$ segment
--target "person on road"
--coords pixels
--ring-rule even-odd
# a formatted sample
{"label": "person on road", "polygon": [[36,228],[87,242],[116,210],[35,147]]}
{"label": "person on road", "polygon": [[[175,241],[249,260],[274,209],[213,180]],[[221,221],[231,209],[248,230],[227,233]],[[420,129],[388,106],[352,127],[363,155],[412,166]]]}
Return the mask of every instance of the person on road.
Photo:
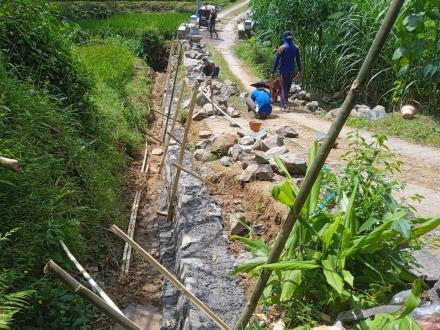
{"label": "person on road", "polygon": [[213,33],[215,33],[217,40],[218,38],[218,34],[215,27],[216,24],[217,14],[215,7],[211,9],[210,14],[208,21],[208,28],[210,35],[211,40],[213,36]]}
{"label": "person on road", "polygon": [[206,56],[202,58],[203,65],[202,70],[202,71],[205,77],[209,77],[216,78],[218,77],[220,68],[217,66],[216,66],[214,62],[208,60],[208,59]]}
{"label": "person on road", "polygon": [[271,101],[271,94],[266,90],[271,88],[262,80],[258,82],[250,85],[256,88],[252,93],[246,100],[246,104],[248,108],[248,111],[252,111],[256,118],[263,119],[267,118],[271,114],[272,110]]}
{"label": "person on road", "polygon": [[[289,93],[293,80],[297,77],[302,75],[302,69],[299,51],[297,47],[293,41],[291,31],[285,31],[282,35],[284,44],[279,47],[276,54],[272,69],[272,80],[274,80],[276,72],[279,66],[281,89],[280,98],[281,106],[284,110],[288,110],[288,97]],[[295,62],[297,67],[295,67]]]}

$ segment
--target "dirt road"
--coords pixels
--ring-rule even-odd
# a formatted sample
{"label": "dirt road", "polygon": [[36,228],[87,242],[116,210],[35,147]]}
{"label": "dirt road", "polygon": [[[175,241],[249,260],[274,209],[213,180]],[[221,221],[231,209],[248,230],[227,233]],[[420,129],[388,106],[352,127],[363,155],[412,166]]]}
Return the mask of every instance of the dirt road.
{"label": "dirt road", "polygon": [[[390,148],[404,163],[400,177],[407,182],[407,188],[395,197],[406,197],[416,194],[424,195],[422,202],[413,205],[417,207],[417,215],[435,215],[440,213],[440,157],[440,149],[411,143],[397,138],[390,138],[387,144]],[[248,8],[249,1],[244,1],[219,14],[220,21],[218,25],[219,29],[219,40],[213,40],[207,39],[206,41],[215,47],[223,56],[233,74],[240,79],[247,91],[251,90],[250,83],[260,80],[251,71],[246,64],[237,57],[234,52],[234,47],[237,40],[236,21]],[[272,131],[282,126],[289,125],[295,127],[301,135],[297,142],[305,148],[292,147],[293,151],[304,154],[314,137],[316,131],[328,132],[332,122],[317,117],[300,109],[293,109],[289,113],[281,112],[275,106],[273,116],[263,124]],[[329,158],[329,162],[341,163],[340,157],[348,148],[348,144],[345,138],[352,129],[345,127],[339,136],[343,139],[338,149],[333,151]],[[214,132],[232,130],[226,122],[208,118],[207,123]],[[361,135],[371,142],[373,133],[361,131]],[[239,122],[247,128],[247,118],[241,118]]]}

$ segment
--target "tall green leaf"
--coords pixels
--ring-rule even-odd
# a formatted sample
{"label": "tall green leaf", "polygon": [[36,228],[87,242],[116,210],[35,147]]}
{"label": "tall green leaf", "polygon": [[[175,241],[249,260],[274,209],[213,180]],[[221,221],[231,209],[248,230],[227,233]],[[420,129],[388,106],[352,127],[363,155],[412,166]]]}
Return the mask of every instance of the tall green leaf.
{"label": "tall green leaf", "polygon": [[300,285],[302,281],[302,271],[298,270],[295,270],[291,271],[287,271],[283,273],[283,281],[281,287],[281,292],[280,301],[282,302],[286,302],[290,301],[293,296],[295,291]]}
{"label": "tall green leaf", "polygon": [[332,263],[329,259],[325,259],[327,260],[322,260],[323,272],[324,274],[328,284],[340,295],[342,294],[344,289],[343,288],[344,286],[343,281],[340,275],[336,272],[334,267]]}
{"label": "tall green leaf", "polygon": [[283,261],[275,263],[262,265],[256,268],[256,270],[265,269],[270,269],[276,271],[300,270],[308,270],[315,269],[320,267],[316,261],[310,260],[312,261]]}

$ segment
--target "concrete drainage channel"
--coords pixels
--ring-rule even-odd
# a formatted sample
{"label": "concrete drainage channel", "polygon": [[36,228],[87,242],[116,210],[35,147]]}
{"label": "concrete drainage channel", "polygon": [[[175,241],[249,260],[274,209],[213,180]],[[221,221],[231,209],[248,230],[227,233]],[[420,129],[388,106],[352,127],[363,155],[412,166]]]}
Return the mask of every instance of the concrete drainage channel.
{"label": "concrete drainage channel", "polygon": [[[235,262],[235,258],[227,253],[227,237],[223,228],[222,213],[220,209],[211,198],[208,191],[201,181],[185,173],[182,173],[179,182],[173,221],[167,221],[165,216],[159,216],[160,240],[160,261],[170,271],[175,274],[182,283],[224,321],[232,327],[237,320],[245,305],[245,296],[240,277],[233,277],[229,275]],[[160,329],[220,329],[206,314],[193,304],[170,283],[165,281],[162,292],[163,315]],[[172,182],[175,176],[176,170],[172,163],[177,161],[180,145],[170,145],[167,154],[162,176],[163,190],[157,210],[166,210]],[[192,155],[187,151],[184,158],[183,167],[189,169],[193,167]],[[173,133],[179,140],[182,136],[182,129],[176,128]],[[169,80],[165,101],[170,100],[171,89]],[[176,112],[176,105],[174,101],[171,112]],[[180,90],[178,85],[175,90]]]}

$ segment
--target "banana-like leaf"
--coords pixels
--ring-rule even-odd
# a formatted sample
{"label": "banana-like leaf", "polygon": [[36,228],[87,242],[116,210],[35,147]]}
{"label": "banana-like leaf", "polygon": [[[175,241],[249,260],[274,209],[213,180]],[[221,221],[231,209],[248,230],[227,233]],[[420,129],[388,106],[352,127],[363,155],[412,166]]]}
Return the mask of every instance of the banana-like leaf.
{"label": "banana-like leaf", "polygon": [[410,223],[405,219],[400,219],[396,221],[395,221],[391,227],[391,229],[392,229],[398,232],[405,238],[410,238],[412,233]]}
{"label": "banana-like leaf", "polygon": [[320,267],[317,262],[312,260],[313,261],[285,261],[269,264],[262,265],[257,267],[256,270],[265,269],[270,269],[276,271],[300,270],[309,270],[313,269],[318,268]]}
{"label": "banana-like leaf", "polygon": [[329,226],[322,235],[321,238],[322,241],[326,250],[328,249],[332,240],[333,236],[337,230],[339,226],[342,219],[342,215],[340,213]]}
{"label": "banana-like leaf", "polygon": [[274,160],[276,164],[279,168],[285,175],[290,181],[292,178],[289,172],[284,163],[279,157],[280,156],[276,155],[274,156]]}
{"label": "banana-like leaf", "polygon": [[378,220],[374,218],[370,218],[361,225],[358,230],[358,234],[362,233],[362,232],[370,230],[374,225],[379,223],[379,220]]}
{"label": "banana-like leaf", "polygon": [[345,211],[344,221],[343,222],[345,227],[350,229],[352,234],[353,235],[357,234],[358,226],[354,208],[354,205],[356,198],[359,185],[359,180],[357,179],[356,178],[355,182],[351,196],[349,202]]}
{"label": "banana-like leaf", "polygon": [[348,271],[346,270],[342,270],[342,274],[344,281],[350,285],[352,288],[353,286],[354,278],[352,274]]}
{"label": "banana-like leaf", "polygon": [[335,270],[332,263],[329,259],[326,259],[321,261],[323,268],[323,272],[328,284],[340,295],[342,294],[344,290],[344,286],[343,281],[341,277]]}
{"label": "banana-like leaf", "polygon": [[266,257],[258,257],[251,259],[244,262],[240,264],[236,267],[234,269],[231,273],[231,275],[237,275],[241,273],[248,273],[254,270],[257,270],[257,266],[258,267],[266,263],[267,259]]}
{"label": "banana-like leaf", "polygon": [[248,248],[253,254],[266,256],[270,253],[271,249],[268,245],[265,244],[262,240],[256,239],[255,240],[241,236],[233,235],[232,238],[240,241],[245,244]]}
{"label": "banana-like leaf", "polygon": [[436,216],[436,217],[427,218],[425,222],[421,224],[414,227],[413,230],[413,237],[416,238],[420,237],[436,228],[440,225],[440,216]]}
{"label": "banana-like leaf", "polygon": [[298,270],[294,270],[292,271],[288,271],[283,273],[283,281],[281,287],[281,292],[280,301],[282,302],[286,302],[290,301],[294,294],[296,289],[298,288],[302,281],[302,271]]}

